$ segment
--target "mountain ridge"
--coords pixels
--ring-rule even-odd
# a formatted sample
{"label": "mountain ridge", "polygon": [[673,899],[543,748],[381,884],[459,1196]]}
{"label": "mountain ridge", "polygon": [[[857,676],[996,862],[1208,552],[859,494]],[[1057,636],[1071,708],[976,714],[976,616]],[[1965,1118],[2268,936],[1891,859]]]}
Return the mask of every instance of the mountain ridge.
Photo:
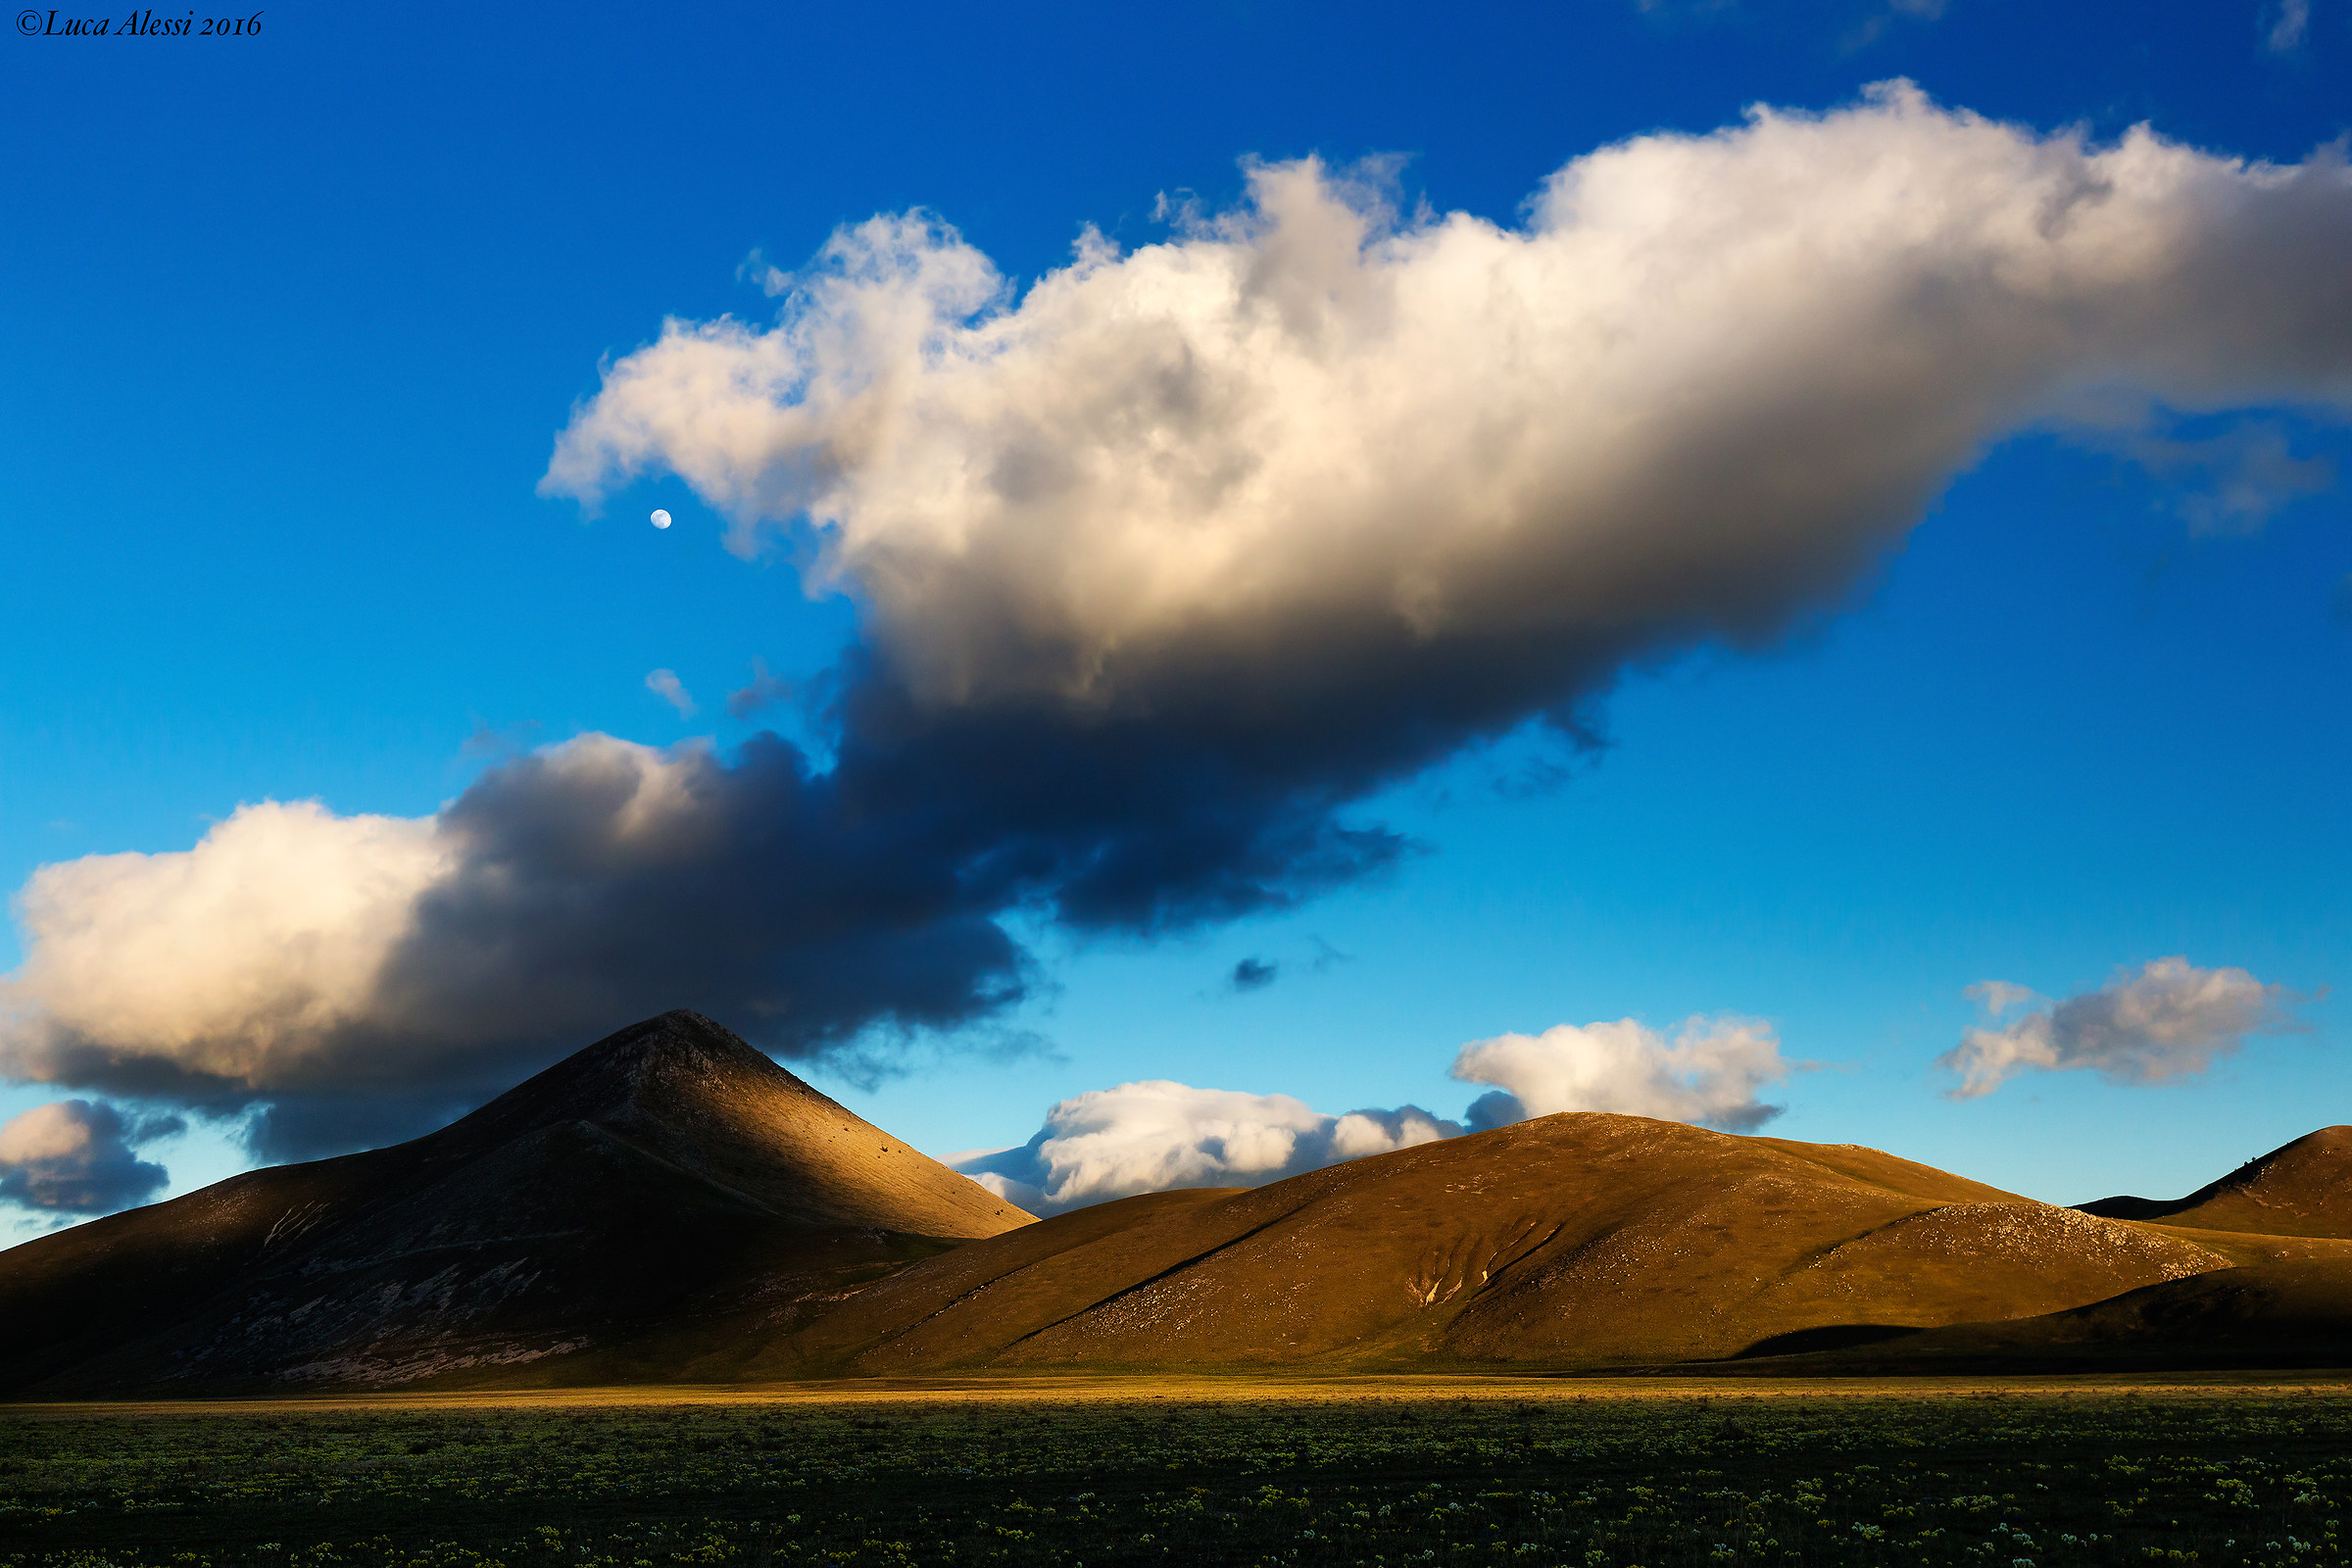
{"label": "mountain ridge", "polygon": [[2172,1204],[2126,1198],[2064,1209],[1866,1147],[1740,1136],[1622,1114],[1569,1112],[1331,1166],[1263,1187],[1145,1194],[1038,1221],[856,1116],[707,1017],[680,1009],[612,1033],[435,1133],[387,1149],[261,1171],[0,1251],[0,1387],[23,1396],[740,1381],[824,1377],[1286,1367],[1339,1372],[1654,1370],[1789,1375],[2245,1362],[2275,1345],[2298,1366],[2352,1358],[2352,1128],[2321,1128]]}
{"label": "mountain ridge", "polygon": [[1139,1197],[1065,1215],[921,1261],[869,1288],[856,1312],[835,1313],[795,1337],[793,1352],[810,1363],[859,1373],[1135,1365],[1308,1363],[1365,1370],[1412,1365],[1634,1364],[1729,1356],[1790,1332],[1873,1321],[1926,1327],[2066,1308],[2233,1261],[2196,1238],[2082,1215],[1866,1149],[1741,1137],[1626,1115],[1566,1113],[1338,1165],[1259,1189]]}
{"label": "mountain ridge", "polygon": [[2268,1235],[2332,1237],[2352,1236],[2352,1126],[2332,1125],[2315,1131],[2246,1162],[2237,1169],[2180,1200],[2170,1201],[2121,1196],[2077,1205],[2081,1211],[2101,1216],[2207,1230]]}

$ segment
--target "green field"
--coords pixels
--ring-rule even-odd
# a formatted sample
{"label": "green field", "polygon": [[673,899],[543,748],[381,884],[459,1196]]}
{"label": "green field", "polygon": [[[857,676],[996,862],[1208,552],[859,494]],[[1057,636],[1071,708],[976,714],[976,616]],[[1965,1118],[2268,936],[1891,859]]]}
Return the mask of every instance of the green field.
{"label": "green field", "polygon": [[1604,1568],[1789,1563],[2334,1565],[2352,1472],[2352,1389],[2342,1385],[1714,1385],[1551,1380],[1034,1382],[709,1394],[684,1391],[208,1405],[21,1406],[0,1410],[0,1565],[509,1565],[725,1563],[1501,1563]]}

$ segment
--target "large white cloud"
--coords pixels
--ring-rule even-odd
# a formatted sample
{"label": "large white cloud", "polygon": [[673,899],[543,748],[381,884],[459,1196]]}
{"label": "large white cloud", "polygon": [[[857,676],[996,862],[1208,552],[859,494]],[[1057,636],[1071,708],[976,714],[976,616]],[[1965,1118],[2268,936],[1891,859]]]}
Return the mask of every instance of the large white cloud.
{"label": "large white cloud", "polygon": [[[2206,1071],[2217,1058],[2239,1050],[2248,1035],[2297,1029],[2285,988],[2262,982],[2240,967],[2200,968],[2173,956],[2119,974],[2101,988],[2033,1009],[2010,1021],[1969,1028],[1960,1045],[1937,1059],[1939,1065],[1961,1076],[1952,1098],[1980,1099],[2021,1071],[2088,1069],[2117,1084],[2146,1084]],[[2002,981],[1986,981],[1968,989],[1992,1019],[2041,1000],[2026,988]]]}
{"label": "large white cloud", "polygon": [[317,1061],[321,1042],[379,1008],[380,982],[392,954],[413,923],[418,901],[453,867],[454,856],[429,819],[336,815],[314,802],[242,806],[187,852],[98,856],[39,868],[18,896],[16,912],[27,939],[25,964],[0,983],[0,1018],[15,1017],[0,1035],[0,1065],[13,1077],[54,1081],[79,1042],[95,1042],[119,1067],[153,1066],[158,1085],[179,1075],[243,1088],[278,1088],[338,1064]]}
{"label": "large white cloud", "polygon": [[[2247,483],[2216,500],[2208,525],[2241,525],[2325,476],[2255,440],[2209,452],[2116,412],[2352,397],[2352,174],[2333,151],[2286,168],[2242,164],[2136,131],[2108,147],[1941,110],[1900,84],[1825,116],[1762,111],[1719,134],[1646,136],[1574,160],[1544,184],[1521,226],[1393,213],[1380,178],[1299,163],[1253,169],[1249,202],[1126,255],[1089,237],[1073,264],[1019,293],[943,222],[915,214],[848,228],[796,278],[775,325],[670,321],[655,344],[617,360],[559,439],[543,487],[592,501],[637,472],[666,466],[731,516],[738,549],[805,521],[816,531],[814,583],[848,588],[863,606],[863,641],[821,681],[824,767],[769,736],[733,758],[588,736],[497,765],[441,813],[406,822],[270,804],[241,811],[189,852],[44,867],[21,896],[26,963],[0,988],[0,1072],[113,1094],[272,1104],[252,1126],[271,1152],[318,1151],[419,1128],[630,1018],[691,1002],[786,1054],[984,1018],[1022,994],[1028,959],[997,920],[1015,907],[1082,929],[1147,933],[1282,905],[1396,860],[1402,842],[1348,808],[1458,750],[1592,700],[1634,659],[1709,641],[1753,644],[1846,594],[1985,443],[2039,420],[2078,416],[2101,443],[2179,469],[2235,465]],[[1760,1102],[1690,1102],[1728,1126]]]}
{"label": "large white cloud", "polygon": [[1452,1066],[1451,1076],[1467,1083],[1495,1085],[1497,1090],[1474,1102],[1466,1119],[1479,1128],[1563,1111],[1611,1111],[1747,1132],[1784,1108],[1759,1102],[1758,1092],[1802,1066],[1782,1057],[1776,1033],[1760,1020],[1728,1016],[1689,1018],[1671,1038],[1636,1019],[1554,1026],[1538,1035],[1510,1033],[1463,1046]]}
{"label": "large white cloud", "polygon": [[670,320],[656,343],[617,361],[560,440],[543,488],[591,500],[642,469],[670,468],[735,519],[735,544],[750,551],[764,525],[806,515],[821,535],[820,580],[854,587],[895,667],[932,702],[1043,692],[1106,709],[1166,702],[1169,685],[1245,665],[1294,690],[1361,678],[1369,647],[1400,635],[1434,661],[1572,646],[1592,658],[1698,637],[1757,638],[1853,580],[1986,442],[2096,392],[2098,419],[2112,423],[2117,391],[2202,408],[2258,398],[2344,398],[2352,388],[2352,176],[2332,150],[2291,169],[2243,164],[2134,131],[2108,148],[1940,109],[1899,83],[1821,117],[1767,111],[1716,135],[1649,135],[1573,161],[1544,183],[1522,229],[1460,215],[1399,221],[1378,188],[1305,161],[1251,169],[1248,207],[1124,255],[1098,237],[1017,299],[985,257],[927,215],[878,219],[845,231],[798,277],[777,326]]}
{"label": "large white cloud", "polygon": [[1346,1160],[1459,1135],[1463,1128],[1413,1106],[1327,1115],[1289,1096],[1200,1088],[1156,1079],[1084,1092],[1050,1108],[1041,1132],[1023,1147],[952,1158],[950,1163],[1032,1213],[1051,1214],[1134,1194],[1188,1188],[1257,1186]]}
{"label": "large white cloud", "polygon": [[28,956],[0,985],[0,1075],[229,1111],[261,1101],[271,1109],[248,1124],[257,1147],[275,1154],[318,1152],[423,1130],[617,1026],[691,1001],[725,1015],[770,1049],[806,1055],[879,1022],[950,1025],[987,1013],[1019,975],[1019,952],[921,845],[858,831],[787,745],[766,738],[725,763],[705,744],[659,750],[590,733],[499,765],[431,817],[340,816],[313,802],[244,806],[188,851],[96,857],[39,868],[16,901]]}

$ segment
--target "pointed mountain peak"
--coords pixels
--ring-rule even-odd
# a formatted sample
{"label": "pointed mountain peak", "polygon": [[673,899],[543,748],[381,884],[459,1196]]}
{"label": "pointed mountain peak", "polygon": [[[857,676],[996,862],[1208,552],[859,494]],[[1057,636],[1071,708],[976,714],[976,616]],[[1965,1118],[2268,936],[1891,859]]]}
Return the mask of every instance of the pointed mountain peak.
{"label": "pointed mountain peak", "polygon": [[678,1007],[623,1028],[567,1057],[541,1077],[566,1073],[583,1081],[617,1075],[636,1083],[675,1074],[747,1072],[792,1076],[735,1033],[702,1013]]}
{"label": "pointed mountain peak", "polygon": [[572,1054],[426,1140],[436,1159],[470,1158],[550,1127],[583,1122],[796,1224],[858,1227],[943,1238],[990,1235],[1029,1221],[1029,1215],[876,1128],[781,1066],[730,1030],[697,1011],[675,1009],[625,1027]]}
{"label": "pointed mountain peak", "polygon": [[764,1062],[769,1059],[726,1027],[699,1012],[686,1008],[675,1008],[632,1024],[576,1053],[572,1060],[599,1057],[632,1057],[646,1059],[684,1057],[731,1059],[749,1065],[753,1057]]}
{"label": "pointed mountain peak", "polygon": [[851,1114],[732,1032],[702,1013],[680,1007],[629,1025],[569,1055],[469,1114],[438,1136],[469,1144],[486,1137],[500,1142],[536,1127],[571,1120],[606,1122],[617,1117],[695,1118],[715,1102],[737,1098],[754,1085],[771,1094],[808,1098],[845,1115]]}

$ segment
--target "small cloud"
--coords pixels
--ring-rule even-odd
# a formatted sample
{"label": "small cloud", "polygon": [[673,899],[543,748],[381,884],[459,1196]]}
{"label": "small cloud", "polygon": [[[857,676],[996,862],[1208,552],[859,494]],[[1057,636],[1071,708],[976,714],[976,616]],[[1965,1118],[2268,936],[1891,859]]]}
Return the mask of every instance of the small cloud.
{"label": "small cloud", "polygon": [[1246,957],[1236,963],[1229,978],[1230,987],[1237,992],[1254,991],[1271,984],[1278,977],[1279,967],[1277,962],[1253,957]]}
{"label": "small cloud", "polygon": [[1497,1092],[1481,1097],[1466,1114],[1472,1126],[1483,1129],[1529,1117],[1573,1110],[1618,1112],[1747,1132],[1780,1114],[1784,1107],[1760,1102],[1756,1092],[1808,1065],[1784,1059],[1774,1030],[1760,1020],[1726,1015],[1714,1019],[1692,1016],[1670,1038],[1633,1019],[1552,1027],[1540,1035],[1508,1034],[1463,1046],[1450,1072],[1458,1081],[1495,1085]]}
{"label": "small cloud", "polygon": [[698,706],[673,670],[661,667],[649,673],[644,682],[646,688],[662,698],[673,707],[681,717],[688,717],[698,711]]}
{"label": "small cloud", "polygon": [[1473,1132],[1484,1132],[1529,1119],[1531,1114],[1524,1102],[1515,1095],[1505,1090],[1494,1090],[1476,1098],[1465,1110],[1464,1122]]}
{"label": "small cloud", "polygon": [[[2005,1025],[1971,1027],[1960,1045],[1936,1059],[1939,1066],[1962,1075],[1949,1099],[1983,1098],[2020,1071],[2088,1069],[2117,1084],[2145,1084],[2204,1072],[2216,1058],[2238,1051],[2247,1035],[2292,1031],[2302,1027],[2286,1010],[2292,995],[2238,968],[2201,969],[2177,956],[2148,962],[2135,974],[2122,971],[2102,988],[2042,1006]],[[1966,990],[1994,1021],[2017,1005],[2041,1000],[2024,987],[1988,980]]]}
{"label": "small cloud", "polygon": [[1979,1004],[1987,1015],[1996,1018],[2015,1007],[2042,1000],[2039,996],[2029,988],[1998,980],[1988,980],[1966,987],[1963,994]]}
{"label": "small cloud", "polygon": [[1930,24],[1940,21],[1946,8],[1946,0],[1886,0],[1886,4],[1871,11],[1841,40],[1842,52],[1855,53],[1879,41],[1892,27],[1902,23]]}
{"label": "small cloud", "polygon": [[794,281],[793,274],[775,266],[765,258],[762,249],[755,247],[738,267],[737,280],[755,284],[772,299],[790,291]]}
{"label": "small cloud", "polygon": [[770,674],[762,659],[754,659],[753,663],[754,677],[750,684],[729,694],[726,703],[727,713],[738,720],[746,719],[762,710],[790,699],[795,689],[790,680]]}
{"label": "small cloud", "polygon": [[1143,1081],[1084,1093],[1053,1106],[1042,1130],[1025,1145],[990,1153],[950,1157],[946,1161],[1002,1198],[1035,1213],[1051,1214],[1142,1193],[1187,1188],[1258,1186],[1340,1162],[1460,1135],[1466,1129],[1412,1105],[1325,1114],[1289,1096],[1197,1088],[1172,1081]]}
{"label": "small cloud", "polygon": [[[2329,491],[2337,479],[2332,462],[2325,457],[2298,458],[2292,453],[2283,433],[2274,428],[2251,427],[2206,442],[2180,444],[2182,467],[2206,470],[2212,477],[2181,500],[2180,511],[2199,533],[2252,533],[2262,528],[2277,512],[2297,499]],[[2167,474],[2163,464],[2149,464],[2161,475]]]}
{"label": "small cloud", "polygon": [[1172,193],[1164,190],[1157,193],[1149,216],[1152,221],[1167,225],[1188,237],[1207,230],[1212,222],[1201,200],[1193,189],[1181,187]]}
{"label": "small cloud", "polygon": [[1310,936],[1309,940],[1317,954],[1310,962],[1310,968],[1317,973],[1325,972],[1336,965],[1353,961],[1353,956],[1338,949],[1320,936]]}
{"label": "small cloud", "polygon": [[1052,1106],[1040,1131],[1024,1145],[947,1155],[944,1161],[1007,1200],[1041,1216],[1143,1193],[1184,1188],[1259,1186],[1323,1167],[1566,1110],[1615,1111],[1747,1130],[1781,1112],[1756,1101],[1755,1090],[1812,1064],[1785,1060],[1771,1029],[1757,1020],[1728,1017],[1689,1019],[1671,1040],[1633,1020],[1552,1028],[1541,1036],[1508,1035],[1464,1046],[1452,1065],[1454,1079],[1499,1086],[1473,1102],[1461,1122],[1442,1118],[1414,1104],[1325,1114],[1294,1097],[1200,1088],[1168,1080],[1140,1081],[1081,1094]]}
{"label": "small cloud", "polygon": [[873,1094],[886,1084],[912,1076],[955,1059],[958,1064],[979,1061],[1002,1065],[1028,1063],[1066,1066],[1068,1057],[1050,1036],[1033,1029],[994,1024],[961,1029],[951,1038],[939,1035],[918,1038],[907,1031],[874,1030],[826,1054],[823,1064],[826,1076],[863,1093]]}
{"label": "small cloud", "polygon": [[2310,15],[2309,0],[2281,0],[2265,33],[2265,46],[2273,53],[2290,53],[2302,47],[2308,28]]}
{"label": "small cloud", "polygon": [[1593,768],[1614,745],[1596,709],[1589,702],[1563,706],[1528,727],[1536,748],[1519,753],[1489,772],[1488,787],[1496,798],[1513,803],[1550,795]]}
{"label": "small cloud", "polygon": [[36,1210],[92,1214],[109,1212],[146,1201],[169,1183],[169,1173],[162,1164],[137,1159],[132,1146],[184,1132],[186,1123],[175,1115],[130,1122],[112,1104],[76,1099],[50,1102],[21,1113],[0,1126],[0,1200]]}
{"label": "small cloud", "polygon": [[523,720],[493,727],[477,715],[473,720],[473,728],[460,747],[460,755],[466,759],[517,757],[536,744],[542,724],[535,720]]}
{"label": "small cloud", "polygon": [[2187,433],[2199,424],[2138,400],[2102,394],[2078,399],[2063,423],[2068,433],[2085,446],[2131,461],[2176,490],[2175,508],[2197,534],[2250,534],[2260,531],[2277,513],[2297,500],[2329,491],[2337,481],[2334,464],[2325,456],[2297,457],[2286,430],[2274,419],[2255,417],[2234,420],[2208,434]]}

